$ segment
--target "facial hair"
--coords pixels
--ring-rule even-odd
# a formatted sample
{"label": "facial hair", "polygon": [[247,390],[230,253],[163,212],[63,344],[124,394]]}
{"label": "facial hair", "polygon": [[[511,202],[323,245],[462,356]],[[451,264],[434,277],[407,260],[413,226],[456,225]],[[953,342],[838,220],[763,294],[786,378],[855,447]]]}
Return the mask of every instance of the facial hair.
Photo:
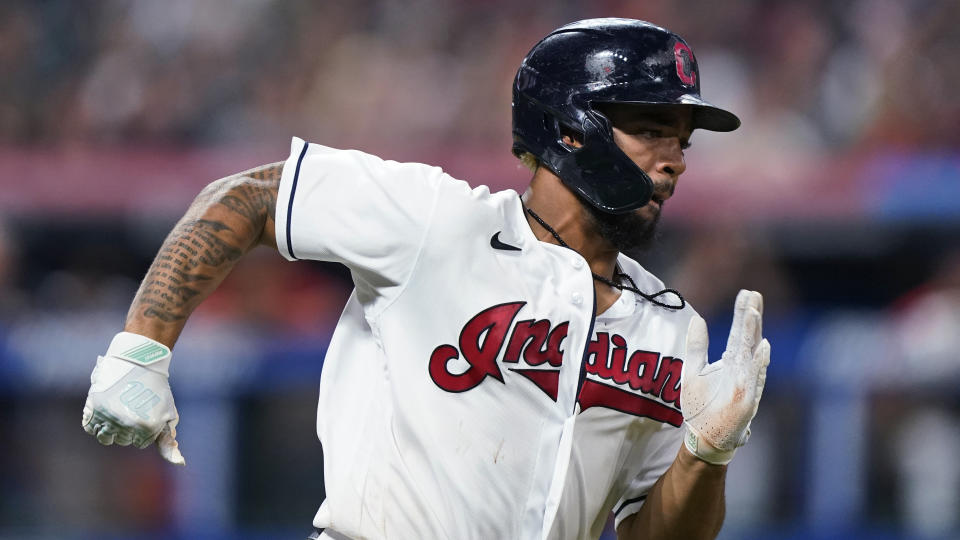
{"label": "facial hair", "polygon": [[645,251],[651,247],[657,236],[657,227],[660,216],[660,210],[656,209],[652,218],[645,217],[640,209],[621,214],[608,213],[598,209],[588,202],[581,199],[581,203],[589,221],[595,228],[599,234],[620,252]]}

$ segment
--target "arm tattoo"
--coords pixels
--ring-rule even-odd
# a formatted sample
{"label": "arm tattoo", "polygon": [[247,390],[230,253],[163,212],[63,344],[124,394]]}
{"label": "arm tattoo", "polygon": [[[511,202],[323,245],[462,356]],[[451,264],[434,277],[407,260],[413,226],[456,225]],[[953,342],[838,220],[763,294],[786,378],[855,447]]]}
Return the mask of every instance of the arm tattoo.
{"label": "arm tattoo", "polygon": [[240,185],[231,192],[226,195],[218,202],[231,210],[247,219],[252,223],[265,216],[264,211],[270,209],[269,215],[271,218],[276,204],[276,194],[262,189],[256,188],[246,185]]}
{"label": "arm tattoo", "polygon": [[166,323],[185,318],[187,314],[184,308],[195,297],[200,294],[205,282],[214,281],[214,276],[204,272],[201,266],[210,267],[214,270],[228,263],[232,265],[243,253],[241,249],[230,244],[217,235],[230,228],[222,222],[199,219],[179,224],[174,230],[159,252],[143,284],[139,302],[145,306],[143,316],[158,318]]}
{"label": "arm tattoo", "polygon": [[283,169],[283,161],[253,169],[237,175],[242,181],[233,186],[218,202],[245,218],[253,224],[259,223],[264,219],[273,220],[275,213],[277,193]]}
{"label": "arm tattoo", "polygon": [[242,255],[263,240],[264,228],[274,220],[277,193],[283,166],[281,161],[214,182],[199,195],[187,214],[171,232],[163,244],[139,290],[128,318],[143,317],[165,323],[183,323],[195,307],[219,285]]}

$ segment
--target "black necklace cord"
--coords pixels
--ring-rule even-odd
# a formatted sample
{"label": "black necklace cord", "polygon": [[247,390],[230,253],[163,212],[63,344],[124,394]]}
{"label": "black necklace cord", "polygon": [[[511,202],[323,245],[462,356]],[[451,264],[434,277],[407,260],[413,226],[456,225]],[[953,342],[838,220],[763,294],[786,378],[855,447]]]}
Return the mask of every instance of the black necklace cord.
{"label": "black necklace cord", "polygon": [[[651,294],[640,291],[633,279],[627,274],[620,269],[618,264],[614,276],[616,278],[625,278],[631,285],[627,285],[609,279],[592,272],[591,272],[594,279],[617,289],[630,291],[639,295],[654,304],[668,309],[675,310],[683,309],[686,305],[685,300],[677,290],[671,288],[667,288],[655,293]],[[527,213],[555,238],[562,247],[573,250],[560,236],[556,231],[531,209],[524,207]],[[679,305],[663,303],[656,298],[667,294],[673,294],[679,301]]]}

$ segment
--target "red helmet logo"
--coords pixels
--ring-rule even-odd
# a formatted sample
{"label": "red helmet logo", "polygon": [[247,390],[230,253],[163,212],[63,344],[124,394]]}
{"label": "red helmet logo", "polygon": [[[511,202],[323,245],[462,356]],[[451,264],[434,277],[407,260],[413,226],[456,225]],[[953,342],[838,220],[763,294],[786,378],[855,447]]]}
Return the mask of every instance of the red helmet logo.
{"label": "red helmet logo", "polygon": [[696,72],[694,66],[694,56],[692,50],[685,44],[678,41],[675,45],[674,50],[676,70],[679,78],[685,85],[696,86]]}

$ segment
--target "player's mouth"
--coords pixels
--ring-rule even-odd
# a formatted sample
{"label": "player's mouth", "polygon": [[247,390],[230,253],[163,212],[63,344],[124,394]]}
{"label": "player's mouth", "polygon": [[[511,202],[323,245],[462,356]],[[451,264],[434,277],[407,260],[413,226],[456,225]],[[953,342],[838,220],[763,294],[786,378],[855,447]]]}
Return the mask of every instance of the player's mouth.
{"label": "player's mouth", "polygon": [[651,197],[650,202],[656,206],[658,210],[662,208],[665,201],[671,197],[673,193],[673,188],[671,183],[657,183]]}
{"label": "player's mouth", "polygon": [[669,196],[668,194],[658,193],[654,193],[651,198],[649,204],[655,206],[658,211],[661,210],[665,201]]}

